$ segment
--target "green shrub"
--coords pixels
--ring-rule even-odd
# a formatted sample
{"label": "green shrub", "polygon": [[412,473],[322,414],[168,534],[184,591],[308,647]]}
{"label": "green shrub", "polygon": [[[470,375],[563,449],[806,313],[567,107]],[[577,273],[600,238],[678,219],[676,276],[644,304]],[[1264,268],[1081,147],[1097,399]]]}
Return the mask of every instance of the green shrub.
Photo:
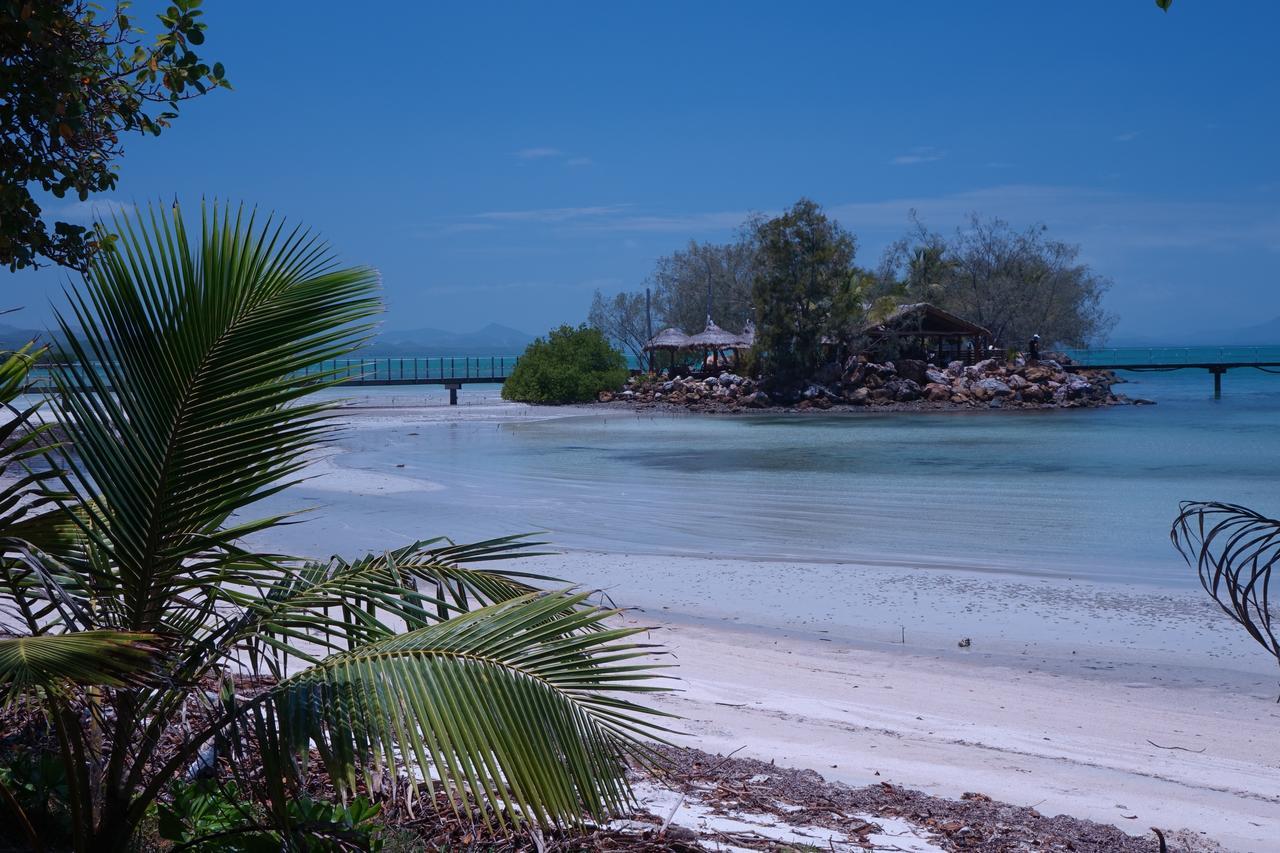
{"label": "green shrub", "polygon": [[628,371],[624,356],[612,347],[599,331],[584,325],[576,327],[565,325],[550,332],[546,339],[540,338],[528,346],[503,386],[502,397],[507,400],[534,403],[573,403],[594,400],[600,391],[619,389],[627,379]]}

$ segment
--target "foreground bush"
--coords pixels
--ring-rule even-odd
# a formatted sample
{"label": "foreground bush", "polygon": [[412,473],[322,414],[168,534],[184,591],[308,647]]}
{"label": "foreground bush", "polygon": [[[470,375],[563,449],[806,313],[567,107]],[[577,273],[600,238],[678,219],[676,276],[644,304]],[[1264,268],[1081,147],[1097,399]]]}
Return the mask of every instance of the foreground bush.
{"label": "foreground bush", "polygon": [[505,400],[533,403],[571,403],[592,401],[601,391],[618,389],[626,382],[628,371],[624,356],[612,347],[599,331],[584,325],[576,328],[564,325],[530,344],[503,386],[502,395]]}
{"label": "foreground bush", "polygon": [[[382,795],[407,779],[423,780],[413,796],[441,797],[462,814],[477,802],[498,820],[557,827],[608,818],[630,801],[625,759],[646,749],[640,738],[656,727],[630,696],[654,689],[645,646],[627,640],[638,628],[613,628],[583,593],[537,590],[531,576],[496,560],[523,555],[532,543],[510,538],[469,545],[427,540],[362,557],[311,562],[253,550],[245,539],[290,520],[289,516],[255,517],[253,503],[297,480],[310,452],[333,435],[333,405],[307,397],[341,378],[304,368],[348,355],[363,344],[380,307],[374,270],[337,268],[323,242],[244,211],[208,207],[191,230],[176,207],[115,222],[120,237],[97,255],[59,326],[70,359],[55,366],[43,422],[58,422],[66,443],[50,447],[35,408],[16,409],[28,363],[17,355],[0,363],[0,399],[12,416],[1,428],[0,483],[0,612],[18,636],[0,636],[0,712],[28,711],[55,737],[38,773],[0,775],[0,823],[31,850],[44,850],[40,816],[55,817],[76,853],[125,853],[154,812],[170,839],[199,837],[214,818],[239,836],[268,833],[273,851],[321,850],[317,837],[346,836],[367,822],[372,807],[351,811],[355,789]],[[237,781],[247,821],[231,823],[210,811],[226,804],[185,794],[184,777],[253,767],[253,778]],[[311,764],[321,765],[346,808],[308,805],[302,783]]]}

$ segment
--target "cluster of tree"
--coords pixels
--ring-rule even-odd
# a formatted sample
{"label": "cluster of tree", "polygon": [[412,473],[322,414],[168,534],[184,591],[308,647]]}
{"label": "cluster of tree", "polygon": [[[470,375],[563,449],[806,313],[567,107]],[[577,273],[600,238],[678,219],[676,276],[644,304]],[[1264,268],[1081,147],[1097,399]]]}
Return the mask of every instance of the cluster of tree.
{"label": "cluster of tree", "polygon": [[999,218],[984,219],[975,214],[949,238],[929,230],[917,219],[912,233],[888,247],[877,277],[877,293],[905,302],[929,302],[991,330],[994,340],[1017,346],[1037,333],[1049,344],[1080,347],[1104,338],[1115,322],[1101,302],[1111,282],[1079,261],[1080,246],[1050,239],[1043,224],[1018,230]]}
{"label": "cluster of tree", "polygon": [[645,340],[655,331],[668,325],[692,333],[701,329],[709,314],[719,325],[737,331],[751,321],[756,325],[756,362],[769,377],[785,382],[812,374],[832,352],[847,352],[859,346],[863,330],[902,304],[926,301],[988,328],[996,340],[1013,346],[1038,333],[1047,345],[1084,346],[1105,336],[1113,322],[1101,303],[1110,282],[1079,260],[1079,246],[1050,239],[1043,224],[1017,230],[1001,219],[973,216],[949,238],[931,231],[916,219],[910,233],[890,246],[874,271],[856,265],[857,239],[814,202],[803,198],[776,217],[750,217],[733,242],[718,244],[695,243],[657,261],[646,292],[623,292],[608,298],[597,290],[589,314],[589,324],[641,362]]}
{"label": "cluster of tree", "polygon": [[176,116],[181,102],[228,84],[221,63],[206,64],[193,49],[205,41],[200,0],[173,0],[157,17],[158,28],[147,45],[127,2],[101,4],[80,0],[0,0],[0,262],[13,270],[40,264],[42,260],[83,270],[99,243],[98,235],[83,226],[67,222],[45,223],[36,192],[63,198],[70,192],[83,201],[92,193],[113,189],[118,179],[114,163],[121,153],[122,137],[135,132],[158,136]]}

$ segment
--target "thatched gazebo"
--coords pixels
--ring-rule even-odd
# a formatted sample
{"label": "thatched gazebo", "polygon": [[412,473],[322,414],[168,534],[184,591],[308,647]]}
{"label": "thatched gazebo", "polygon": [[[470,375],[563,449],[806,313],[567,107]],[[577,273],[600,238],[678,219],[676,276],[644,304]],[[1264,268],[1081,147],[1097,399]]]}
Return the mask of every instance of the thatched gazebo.
{"label": "thatched gazebo", "polygon": [[688,348],[704,350],[704,364],[718,363],[718,354],[725,351],[734,351],[736,360],[738,351],[751,348],[754,341],[754,328],[749,326],[751,342],[748,342],[745,330],[743,334],[735,334],[721,328],[708,316],[706,328],[702,332],[689,337]]}
{"label": "thatched gazebo", "polygon": [[678,328],[669,327],[662,330],[647,341],[643,347],[643,351],[650,354],[650,369],[652,369],[653,353],[660,351],[668,351],[670,355],[670,366],[674,369],[676,353],[680,351],[691,347],[690,337]]}

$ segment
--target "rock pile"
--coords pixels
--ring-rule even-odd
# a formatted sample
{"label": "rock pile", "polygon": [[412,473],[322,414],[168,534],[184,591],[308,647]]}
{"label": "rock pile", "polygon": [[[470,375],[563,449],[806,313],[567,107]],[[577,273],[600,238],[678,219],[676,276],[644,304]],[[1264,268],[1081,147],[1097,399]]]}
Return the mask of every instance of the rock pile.
{"label": "rock pile", "polygon": [[800,409],[828,409],[834,406],[910,408],[1066,408],[1091,407],[1130,403],[1128,399],[1112,392],[1112,385],[1119,381],[1110,371],[1079,369],[1068,370],[1061,361],[1044,359],[1032,364],[990,359],[970,365],[955,360],[944,367],[910,359],[877,363],[856,358],[843,365],[836,363],[825,366],[814,380],[791,389],[765,391],[755,380],[727,372],[703,378],[655,378],[635,375],[620,392],[601,392],[600,402],[618,401],[633,404],[665,404],[701,410],[732,410],[777,407]]}

